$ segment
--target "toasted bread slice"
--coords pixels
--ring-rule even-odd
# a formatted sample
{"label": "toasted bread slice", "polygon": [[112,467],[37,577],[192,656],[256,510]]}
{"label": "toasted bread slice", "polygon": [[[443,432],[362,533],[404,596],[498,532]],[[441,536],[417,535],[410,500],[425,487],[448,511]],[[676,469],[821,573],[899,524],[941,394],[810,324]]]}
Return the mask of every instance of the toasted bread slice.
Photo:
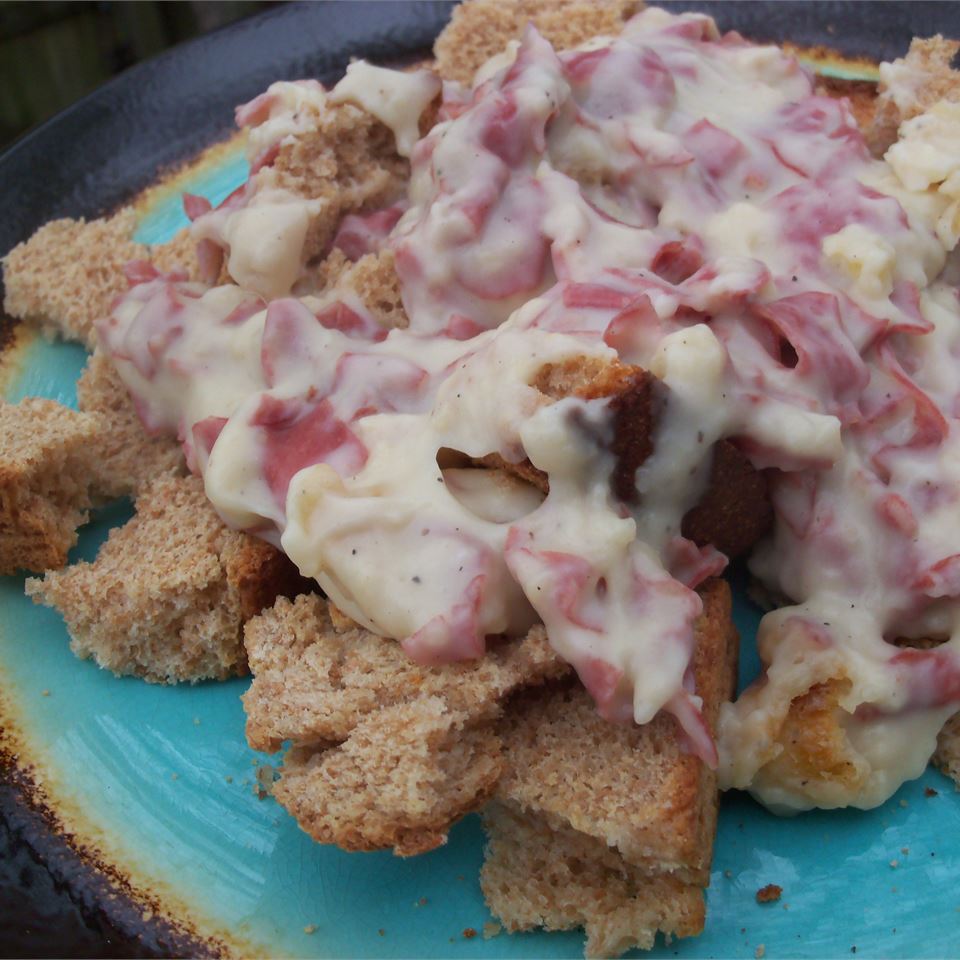
{"label": "toasted bread slice", "polygon": [[66,563],[68,550],[77,542],[77,528],[86,521],[90,505],[89,486],[91,445],[103,426],[95,416],[74,411],[51,400],[27,398],[16,405],[0,401],[0,574],[10,574],[20,570],[40,572],[61,567]]}
{"label": "toasted bread slice", "polygon": [[442,843],[452,822],[485,802],[501,772],[500,745],[493,724],[503,699],[516,689],[565,674],[568,668],[552,653],[541,626],[533,629],[523,640],[501,642],[480,660],[433,667],[418,666],[395,641],[381,638],[343,618],[318,595],[302,595],[293,602],[282,600],[246,625],[246,645],[254,681],[244,697],[248,740],[255,749],[277,750],[285,740],[294,742],[274,794],[314,839],[356,850],[392,846],[404,856]]}
{"label": "toasted bread slice", "polygon": [[101,500],[133,494],[151,481],[166,475],[186,475],[186,465],[180,444],[171,436],[151,436],[146,433],[126,388],[109,357],[97,350],[90,357],[77,385],[78,402],[81,410],[100,416],[101,428],[93,439],[90,463],[92,487]]}
{"label": "toasted bread slice", "polygon": [[650,949],[658,932],[679,937],[694,936],[702,931],[706,916],[702,888],[670,875],[653,876],[626,861],[602,841],[568,827],[551,828],[544,820],[509,803],[494,802],[485,809],[483,820],[488,839],[480,882],[489,907],[510,932],[542,927],[548,930],[586,929],[586,957],[615,957],[633,948]]}
{"label": "toasted bread slice", "polygon": [[[570,828],[598,839],[617,849],[624,860],[648,873],[668,873],[687,882],[707,884],[717,812],[716,774],[686,750],[675,718],[663,713],[645,726],[618,726],[602,720],[586,692],[577,685],[552,686],[547,696],[519,696],[500,723],[508,764],[497,790],[498,799],[544,820],[549,826],[560,829]],[[703,699],[703,713],[711,733],[715,732],[720,705],[733,695],[738,639],[732,623],[730,589],[724,581],[712,580],[701,591],[705,608],[696,625],[697,641],[693,670],[697,694]]]}
{"label": "toasted bread slice", "polygon": [[99,665],[118,674],[137,675],[151,682],[167,683],[225,677],[247,671],[242,638],[243,622],[283,592],[298,589],[302,583],[295,568],[278,550],[244,533],[227,529],[206,499],[200,479],[193,477],[166,477],[145,486],[137,500],[135,518],[112,532],[93,563],[84,562],[27,582],[25,591],[36,601],[56,608],[63,616],[71,637],[71,649],[82,658],[93,657]]}
{"label": "toasted bread slice", "polygon": [[[707,885],[718,806],[715,774],[684,750],[675,719],[662,715],[644,727],[617,727],[602,721],[582,690],[571,684],[551,684],[539,698],[521,693],[501,721],[506,769],[483,820],[489,838],[480,880],[488,905],[508,930],[585,928],[587,957],[616,956],[634,947],[649,950],[658,931],[673,936],[694,936],[702,931],[705,918],[703,887]],[[730,595],[726,583],[712,580],[703,590],[704,612],[697,625],[698,641],[693,670],[709,727],[715,732],[720,704],[733,693],[738,643],[730,618]]]}
{"label": "toasted bread slice", "polygon": [[622,24],[645,5],[639,0],[520,0],[507,3],[500,0],[470,0],[455,7],[450,21],[434,44],[437,71],[443,78],[469,84],[478,68],[491,57],[502,52],[510,41],[519,38],[528,23],[532,22],[543,36],[557,49],[568,49],[596,36],[618,34],[622,28]]}

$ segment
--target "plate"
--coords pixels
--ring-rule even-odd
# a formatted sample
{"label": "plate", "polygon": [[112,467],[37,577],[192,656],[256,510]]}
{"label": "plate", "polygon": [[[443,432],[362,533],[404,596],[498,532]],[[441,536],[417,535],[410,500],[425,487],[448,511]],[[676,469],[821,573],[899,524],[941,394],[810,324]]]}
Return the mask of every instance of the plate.
{"label": "plate", "polygon": [[[6,775],[0,805],[24,827],[60,882],[120,929],[139,938],[149,953],[347,957],[577,957],[583,948],[580,933],[473,936],[490,920],[478,884],[483,838],[475,816],[456,825],[445,848],[405,861],[386,853],[350,854],[314,844],[271,798],[258,796],[256,769],[275,760],[246,748],[239,697],[248,681],[163,688],[116,677],[72,657],[60,617],[23,597],[23,577],[0,578],[0,763]],[[813,812],[787,821],[773,817],[744,795],[723,799],[703,937],[667,944],[660,940],[651,957],[860,956],[939,956],[956,952],[960,904],[960,800],[949,781],[930,770],[876,811]],[[52,216],[94,215],[131,196],[157,176],[229,130],[232,108],[276,79],[310,75],[333,82],[351,55],[386,61],[421,55],[448,15],[448,4],[313,4],[285,6],[207,37],[133,69],[15,145],[0,161],[0,250],[6,250]],[[950,5],[666,3],[673,9],[702,8],[750,36],[830,44],[851,53],[892,57],[902,52],[911,34],[949,30]],[[19,329],[8,343],[1,372],[6,396],[47,395],[72,405],[85,353],[75,345],[51,345]],[[237,151],[220,150],[177,182],[216,201],[244,179],[245,165]],[[160,242],[183,223],[174,191],[152,193],[140,223],[138,240]],[[74,558],[92,558],[111,526],[129,517],[130,506],[120,502],[99,513],[83,531]],[[742,681],[757,671],[751,643],[758,617],[738,585],[736,619],[744,639]],[[780,903],[758,905],[754,893],[769,882],[784,888]]]}

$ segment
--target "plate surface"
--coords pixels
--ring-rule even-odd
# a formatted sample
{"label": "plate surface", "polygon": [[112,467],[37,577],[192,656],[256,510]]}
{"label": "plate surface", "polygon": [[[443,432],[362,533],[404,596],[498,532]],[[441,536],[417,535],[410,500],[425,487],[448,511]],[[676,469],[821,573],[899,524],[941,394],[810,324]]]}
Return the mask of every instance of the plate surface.
{"label": "plate surface", "polygon": [[[8,750],[14,749],[77,846],[84,845],[155,899],[156,905],[200,934],[244,955],[349,956],[575,957],[582,952],[581,934],[465,936],[490,920],[478,886],[483,837],[475,817],[454,828],[447,847],[407,862],[386,854],[349,854],[313,844],[273,800],[256,796],[256,768],[273,760],[245,747],[240,696],[247,681],[163,688],[114,677],[72,657],[59,615],[26,601],[21,577],[0,578],[0,713]],[[724,798],[708,903],[708,929],[699,939],[657,945],[652,957],[754,956],[761,943],[768,957],[869,956],[940,956],[958,953],[960,938],[960,799],[947,779],[931,771],[876,811],[817,813],[777,820],[743,795]],[[10,212],[0,227],[0,252],[55,215],[95,215],[136,192],[157,173],[229,129],[231,107],[277,78],[310,75],[334,81],[351,54],[386,60],[418,54],[447,17],[447,4],[290,6],[198,41],[130,72],[24,140],[0,160],[0,208]],[[671,9],[706,8],[725,26],[766,38],[782,37],[887,57],[902,53],[912,32],[951,31],[952,5],[687,3]],[[9,399],[41,394],[72,404],[84,351],[25,337],[6,353],[4,382]],[[246,175],[241,157],[228,151],[183,182],[217,202]],[[161,242],[183,223],[176,198],[158,196],[141,221],[139,240]],[[83,532],[76,556],[91,559],[110,526],[128,517],[130,507],[119,503],[102,512]],[[758,616],[738,589],[737,621],[744,639],[743,679],[757,669],[751,643]],[[754,892],[769,882],[784,888],[781,903],[759,906]],[[154,949],[173,950],[173,935],[152,927]],[[102,911],[119,915],[120,907],[100,893]]]}

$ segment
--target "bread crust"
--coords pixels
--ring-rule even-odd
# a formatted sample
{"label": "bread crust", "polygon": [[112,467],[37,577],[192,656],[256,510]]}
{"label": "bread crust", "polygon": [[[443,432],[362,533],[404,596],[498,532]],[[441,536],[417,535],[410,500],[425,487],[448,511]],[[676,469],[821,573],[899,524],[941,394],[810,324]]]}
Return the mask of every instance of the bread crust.
{"label": "bread crust", "polygon": [[36,572],[60,568],[66,563],[68,551],[77,541],[77,528],[86,521],[91,501],[89,486],[91,443],[103,427],[96,417],[69,409],[51,400],[27,398],[16,405],[0,401],[0,574],[12,574],[20,570]]}

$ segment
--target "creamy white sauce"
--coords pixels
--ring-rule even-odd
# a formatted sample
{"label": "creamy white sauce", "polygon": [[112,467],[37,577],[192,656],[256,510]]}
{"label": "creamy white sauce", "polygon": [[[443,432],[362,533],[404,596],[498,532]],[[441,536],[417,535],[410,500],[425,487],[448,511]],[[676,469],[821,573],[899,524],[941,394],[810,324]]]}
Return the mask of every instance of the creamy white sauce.
{"label": "creamy white sauce", "polygon": [[334,88],[329,98],[332,103],[352,102],[375,116],[394,133],[397,151],[400,156],[409,157],[414,146],[420,138],[419,123],[421,115],[440,92],[441,84],[438,78],[428,70],[404,72],[377,67],[363,61],[355,61],[348,66],[346,75]]}
{"label": "creamy white sauce", "polygon": [[[752,569],[765,586],[795,603],[765,616],[758,639],[765,679],[724,709],[718,747],[722,785],[748,788],[775,809],[877,804],[926,764],[939,727],[960,696],[960,559],[959,314],[956,290],[938,278],[960,229],[960,115],[944,106],[910,122],[884,162],[871,160],[846,103],[813,96],[810,79],[791,56],[720,35],[710,18],[647,9],[622,32],[559,55],[533,30],[480,70],[472,89],[443,84],[439,122],[420,140],[419,119],[441,89],[429,72],[399,73],[356,62],[330,95],[317,86],[277,85],[240,112],[263,164],[236,198],[196,220],[196,236],[224,247],[234,285],[207,290],[161,277],[133,288],[99,329],[149,426],[178,432],[220,515],[275,542],[351,616],[427,662],[476,657],[489,634],[520,634],[540,618],[556,650],[575,667],[606,717],[646,722],[663,708],[675,714],[701,757],[717,760],[689,679],[699,582],[723,569],[723,555],[681,537],[682,519],[706,489],[714,443],[732,437],[759,469],[770,469],[775,531],[753,552]],[[271,146],[314,125],[328,103],[354,103],[389,126],[412,168],[405,211],[382,241],[395,255],[409,329],[384,332],[348,286],[297,299],[285,296],[301,279],[304,239],[318,208],[277,190],[268,161]],[[635,474],[636,496],[614,494],[613,407],[609,398],[551,400],[533,386],[544,366],[577,359],[636,365],[658,376],[664,402],[654,429],[654,451]],[[792,700],[832,677],[850,680],[840,711],[858,774],[852,786],[815,778],[794,782],[776,770],[777,734]],[[494,454],[511,464],[527,459],[550,478],[548,495],[469,462]],[[950,642],[935,653],[903,654],[888,641],[933,634]]]}

